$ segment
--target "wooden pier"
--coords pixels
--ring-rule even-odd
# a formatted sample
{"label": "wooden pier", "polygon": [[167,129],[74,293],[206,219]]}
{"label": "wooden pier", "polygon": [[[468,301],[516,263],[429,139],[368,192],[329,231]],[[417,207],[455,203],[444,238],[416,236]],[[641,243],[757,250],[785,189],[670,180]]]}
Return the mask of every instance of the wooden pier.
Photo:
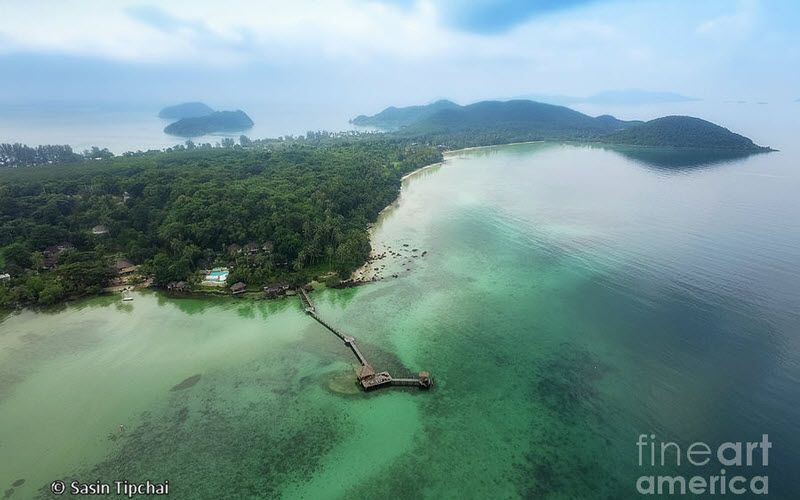
{"label": "wooden pier", "polygon": [[387,386],[411,386],[423,389],[429,389],[433,383],[427,371],[419,372],[418,378],[394,378],[386,371],[376,373],[358,347],[355,338],[344,334],[320,318],[313,302],[305,289],[301,288],[297,291],[306,313],[342,340],[347,347],[353,352],[360,365],[355,372],[358,380],[364,390],[370,390]]}

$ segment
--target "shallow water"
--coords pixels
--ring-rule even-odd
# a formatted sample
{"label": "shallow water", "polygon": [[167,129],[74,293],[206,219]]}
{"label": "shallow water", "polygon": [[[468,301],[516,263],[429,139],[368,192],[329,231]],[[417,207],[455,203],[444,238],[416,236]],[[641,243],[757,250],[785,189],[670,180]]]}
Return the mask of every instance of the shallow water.
{"label": "shallow water", "polygon": [[682,443],[756,440],[765,432],[773,443],[769,469],[771,498],[796,498],[800,442],[800,315],[800,207],[797,203],[800,180],[789,151],[691,169],[664,169],[612,150],[557,144],[530,144],[467,151],[405,180],[400,200],[383,214],[373,232],[375,250],[400,253],[376,263],[385,280],[360,288],[314,293],[319,312],[355,338],[373,365],[399,375],[428,369],[436,381],[431,392],[395,388],[367,394],[354,390],[353,357],[335,337],[304,315],[296,299],[262,302],[228,299],[170,299],[154,293],[137,294],[131,304],[100,297],[48,312],[24,311],[0,322],[0,464],[0,491],[25,478],[11,498],[30,496],[55,478],[168,480],[176,497],[396,498],[635,498],[637,436],[645,432]]}

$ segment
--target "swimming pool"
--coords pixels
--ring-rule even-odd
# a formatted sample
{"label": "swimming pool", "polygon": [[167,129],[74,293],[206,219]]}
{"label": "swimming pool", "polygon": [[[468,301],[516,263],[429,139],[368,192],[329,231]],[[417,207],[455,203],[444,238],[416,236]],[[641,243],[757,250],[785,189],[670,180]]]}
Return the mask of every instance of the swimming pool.
{"label": "swimming pool", "polygon": [[226,281],[229,273],[226,269],[226,271],[213,271],[209,273],[205,276],[204,281],[218,282],[222,282]]}

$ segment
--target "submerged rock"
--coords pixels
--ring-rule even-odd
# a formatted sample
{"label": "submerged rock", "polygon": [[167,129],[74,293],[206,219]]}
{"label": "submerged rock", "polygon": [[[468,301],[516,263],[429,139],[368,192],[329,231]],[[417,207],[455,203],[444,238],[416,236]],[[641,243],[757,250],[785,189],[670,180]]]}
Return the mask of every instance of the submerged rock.
{"label": "submerged rock", "polygon": [[200,378],[201,378],[201,374],[196,374],[184,380],[170,389],[171,391],[175,391],[187,389],[192,387],[199,382]]}

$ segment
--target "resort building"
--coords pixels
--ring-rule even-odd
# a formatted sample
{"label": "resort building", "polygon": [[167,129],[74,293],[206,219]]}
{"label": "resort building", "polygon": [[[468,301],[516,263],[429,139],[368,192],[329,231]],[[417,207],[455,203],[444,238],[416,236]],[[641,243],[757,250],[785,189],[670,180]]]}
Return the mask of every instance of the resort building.
{"label": "resort building", "polygon": [[183,281],[179,281],[177,282],[172,282],[167,285],[167,289],[171,291],[180,292],[185,292],[190,291],[190,286],[187,282]]}
{"label": "resort building", "polygon": [[258,253],[261,249],[261,248],[258,244],[254,242],[251,242],[244,246],[244,252],[249,255],[254,255]]}
{"label": "resort building", "polygon": [[131,274],[136,271],[138,267],[128,260],[124,258],[119,258],[114,261],[112,266],[117,275],[122,276],[126,276]]}
{"label": "resort building", "polygon": [[268,298],[273,298],[284,295],[290,290],[290,286],[287,284],[276,284],[278,283],[265,286],[263,289],[265,293]]}
{"label": "resort building", "polygon": [[66,251],[76,248],[71,243],[65,242],[60,244],[47,247],[43,252],[43,267],[46,269],[52,269],[57,265],[61,255]]}

